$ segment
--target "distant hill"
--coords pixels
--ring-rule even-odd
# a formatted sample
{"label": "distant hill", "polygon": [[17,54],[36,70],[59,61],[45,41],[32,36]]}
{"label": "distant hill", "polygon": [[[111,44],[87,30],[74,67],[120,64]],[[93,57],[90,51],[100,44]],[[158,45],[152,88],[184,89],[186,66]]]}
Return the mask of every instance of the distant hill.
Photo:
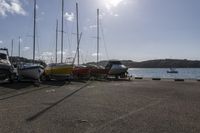
{"label": "distant hill", "polygon": [[[200,68],[200,61],[187,60],[185,59],[186,60],[172,59],[160,59],[158,60],[152,60],[139,62],[135,62],[131,60],[121,60],[122,64],[123,64],[128,67],[131,68],[168,68],[172,67],[177,68]],[[104,66],[106,65],[108,61],[100,61],[100,65]],[[89,64],[97,64],[94,62],[88,62],[90,63],[86,63]]]}
{"label": "distant hill", "polygon": [[[23,57],[9,57],[10,61],[14,64],[17,64],[19,62],[27,63],[31,63],[34,61],[32,59],[28,59]],[[45,68],[46,64],[44,61],[40,60],[35,60],[35,63],[43,65]]]}
{"label": "distant hill", "polygon": [[[190,60],[169,59],[159,59],[157,60],[151,60],[139,62],[137,62],[130,60],[120,60],[124,65],[130,68],[168,68],[172,67],[177,68],[200,68],[200,61]],[[17,64],[17,62],[21,62],[28,63],[34,62],[30,59],[25,58],[21,57],[9,57],[13,64]],[[35,62],[44,66],[45,68],[46,64],[44,61],[40,60],[36,60]],[[106,65],[108,61],[106,60],[102,61],[100,61],[99,64],[103,66],[107,66]],[[85,63],[88,64],[96,64],[96,62],[88,62],[90,63]]]}

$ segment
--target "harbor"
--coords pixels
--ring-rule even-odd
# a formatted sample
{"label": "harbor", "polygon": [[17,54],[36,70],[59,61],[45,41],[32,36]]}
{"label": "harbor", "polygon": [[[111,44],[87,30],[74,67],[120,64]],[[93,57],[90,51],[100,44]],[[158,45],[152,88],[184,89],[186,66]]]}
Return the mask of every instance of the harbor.
{"label": "harbor", "polygon": [[[115,79],[124,78],[128,77],[128,73],[127,70],[129,69],[118,60],[109,60],[106,66],[99,65],[100,58],[99,56],[100,32],[100,11],[101,10],[97,9],[97,30],[96,28],[97,34],[97,59],[95,64],[90,64],[86,65],[80,64],[80,42],[83,33],[79,34],[79,7],[77,2],[76,5],[76,20],[77,38],[76,43],[77,41],[77,48],[74,57],[70,58],[64,57],[64,48],[63,50],[64,44],[64,6],[65,8],[64,0],[62,0],[61,7],[62,5],[61,12],[61,50],[60,54],[61,56],[59,64],[57,59],[58,53],[57,46],[58,48],[58,19],[56,22],[56,39],[55,62],[46,64],[44,59],[43,61],[40,60],[36,60],[36,31],[37,21],[36,23],[37,15],[37,0],[34,0],[33,7],[33,50],[32,55],[33,53],[32,59],[27,62],[21,61],[20,55],[21,55],[20,51],[21,51],[20,47],[21,43],[21,38],[19,37],[18,53],[19,57],[13,57],[13,44],[14,40],[12,40],[11,53],[10,57],[8,48],[0,48],[0,80],[3,81],[7,80],[9,83],[13,83],[16,79],[18,82],[30,80],[36,85],[40,85],[41,81],[60,80],[66,80],[70,81],[73,80],[88,79],[93,78],[97,79],[101,78],[105,79],[109,76],[115,77]],[[68,62],[67,59],[72,59],[72,61]],[[74,63],[77,59],[77,64]],[[29,59],[23,58],[27,60]]]}
{"label": "harbor", "polygon": [[153,81],[150,79],[145,79],[141,80],[121,81],[96,81],[74,82],[45,82],[39,87],[35,87],[30,83],[16,83],[15,85],[5,84],[1,85],[0,90],[0,133],[8,132],[17,133],[40,132],[46,133],[65,132],[76,133],[74,132],[91,133],[128,132],[148,132],[157,133],[164,132],[168,133],[177,132],[187,133],[189,132],[193,133],[200,132],[200,115],[199,90],[200,82],[194,81],[176,82],[168,80],[157,81]]}
{"label": "harbor", "polygon": [[199,23],[200,1],[182,1],[176,0],[172,1],[146,0],[57,0],[0,0],[0,114],[0,133],[200,133],[200,56],[199,52],[200,46],[200,38],[199,40],[200,30]]}

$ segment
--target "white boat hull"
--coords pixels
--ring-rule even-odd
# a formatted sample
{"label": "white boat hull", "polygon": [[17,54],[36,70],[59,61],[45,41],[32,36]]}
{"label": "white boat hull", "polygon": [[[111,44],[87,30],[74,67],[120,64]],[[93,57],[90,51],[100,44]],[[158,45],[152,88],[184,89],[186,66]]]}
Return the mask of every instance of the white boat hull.
{"label": "white boat hull", "polygon": [[44,69],[38,66],[39,67],[32,67],[28,68],[30,67],[19,69],[18,72],[20,77],[25,78],[37,80],[39,80],[41,75],[43,74],[44,70]]}
{"label": "white boat hull", "polygon": [[128,68],[123,65],[112,65],[111,69],[109,70],[109,74],[112,75],[119,75],[123,74],[127,72]]}
{"label": "white boat hull", "polygon": [[169,68],[171,69],[166,72],[168,73],[178,73],[178,71],[174,68]]}

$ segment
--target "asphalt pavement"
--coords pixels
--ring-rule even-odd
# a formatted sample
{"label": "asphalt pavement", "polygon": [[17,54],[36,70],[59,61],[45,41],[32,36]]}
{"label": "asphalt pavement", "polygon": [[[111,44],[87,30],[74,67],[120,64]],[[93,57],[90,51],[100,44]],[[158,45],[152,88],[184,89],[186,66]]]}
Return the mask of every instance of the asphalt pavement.
{"label": "asphalt pavement", "polygon": [[60,81],[47,82],[42,84],[38,87],[34,86],[32,83],[28,83],[0,84],[0,133],[200,133],[200,82],[194,81],[179,82],[169,81],[133,80],[131,81],[97,81],[73,82],[69,83]]}

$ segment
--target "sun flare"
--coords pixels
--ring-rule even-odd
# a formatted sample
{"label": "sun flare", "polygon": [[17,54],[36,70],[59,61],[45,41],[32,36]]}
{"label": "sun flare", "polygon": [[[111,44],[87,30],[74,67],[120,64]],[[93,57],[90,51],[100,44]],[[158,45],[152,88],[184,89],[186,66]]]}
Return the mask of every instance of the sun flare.
{"label": "sun flare", "polygon": [[125,0],[104,0],[105,2],[106,7],[107,9],[111,9],[113,7],[117,7],[120,3],[124,1]]}
{"label": "sun flare", "polygon": [[108,0],[108,1],[111,5],[115,7],[119,5],[118,4],[122,2],[124,0]]}

